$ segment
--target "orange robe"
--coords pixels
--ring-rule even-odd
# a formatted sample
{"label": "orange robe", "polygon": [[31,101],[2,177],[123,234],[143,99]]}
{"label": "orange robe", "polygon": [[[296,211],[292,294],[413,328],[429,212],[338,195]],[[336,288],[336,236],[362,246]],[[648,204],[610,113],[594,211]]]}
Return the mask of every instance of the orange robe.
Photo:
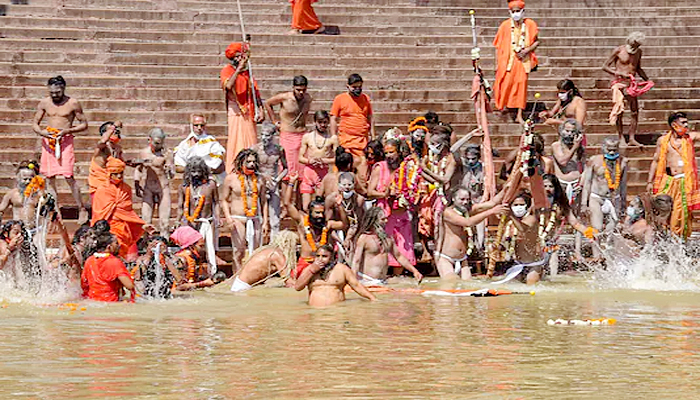
{"label": "orange robe", "polygon": [[136,243],[143,233],[143,225],[146,223],[133,211],[132,194],[132,190],[126,183],[122,182],[116,185],[110,182],[99,188],[94,194],[92,205],[92,215],[91,226],[100,220],[106,220],[110,226],[110,232],[116,236],[120,245],[119,255],[124,257],[128,254],[130,247]]}
{"label": "orange robe", "polygon": [[347,92],[337,95],[334,99],[330,113],[332,116],[341,118],[338,128],[338,137],[340,145],[343,147],[355,157],[364,157],[364,150],[368,143],[371,128],[370,119],[373,113],[370,98],[364,93],[356,97]]}
{"label": "orange robe", "polygon": [[295,29],[305,31],[312,30],[316,30],[322,26],[322,25],[315,12],[312,6],[317,0],[291,0],[292,10],[292,28]]}
{"label": "orange robe", "polygon": [[[109,182],[109,174],[106,168],[107,167],[103,167],[96,163],[94,159],[92,159],[90,164],[89,171],[88,181],[89,189],[89,194],[94,194],[97,189],[102,186]],[[111,156],[107,157],[107,162],[111,157]]]}
{"label": "orange robe", "polygon": [[688,137],[684,138],[680,149],[673,148],[681,155],[683,162],[683,174],[674,177],[667,175],[667,159],[668,147],[673,145],[671,141],[675,134],[670,132],[660,139],[659,158],[654,177],[653,194],[667,194],[673,198],[673,209],[671,219],[671,230],[676,234],[684,238],[688,238],[692,232],[692,211],[700,208],[700,191],[698,183],[697,168],[693,141]]}
{"label": "orange robe", "polygon": [[[228,133],[228,137],[226,153],[226,172],[231,173],[233,169],[233,163],[238,153],[242,150],[257,144],[257,133],[255,119],[255,108],[254,95],[260,97],[255,81],[251,86],[251,80],[248,71],[241,72],[236,78],[236,82],[231,90],[225,90],[226,82],[235,74],[235,68],[229,64],[222,69],[220,75],[222,87],[225,91],[227,111]],[[239,112],[233,105],[234,103],[238,104]],[[253,92],[253,85],[255,89],[255,95]]]}
{"label": "orange robe", "polygon": [[[527,101],[527,83],[529,74],[538,64],[537,58],[532,51],[525,60],[518,59],[512,47],[511,26],[512,20],[508,19],[501,24],[494,40],[494,45],[497,50],[497,61],[496,78],[494,84],[494,94],[496,109],[514,108],[525,109]],[[521,26],[525,28],[525,46],[532,46],[538,34],[538,26],[533,20],[526,18]],[[515,43],[519,43],[522,31],[518,28],[514,28]]]}

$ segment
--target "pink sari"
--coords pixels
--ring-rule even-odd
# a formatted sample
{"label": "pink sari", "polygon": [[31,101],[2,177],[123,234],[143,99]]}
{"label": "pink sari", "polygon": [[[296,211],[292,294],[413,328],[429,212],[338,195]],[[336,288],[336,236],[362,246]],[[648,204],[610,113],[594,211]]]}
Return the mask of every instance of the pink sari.
{"label": "pink sari", "polygon": [[[408,212],[402,209],[392,210],[386,198],[377,199],[376,206],[381,208],[385,211],[388,220],[385,228],[386,234],[394,240],[394,244],[402,255],[407,258],[411,265],[416,265],[416,260],[413,245],[413,235],[410,216]],[[386,189],[391,182],[392,174],[386,161],[382,161],[375,164],[374,168],[379,168],[379,180],[377,184],[377,191],[382,191]],[[389,265],[393,267],[401,266],[393,255],[389,253]]]}

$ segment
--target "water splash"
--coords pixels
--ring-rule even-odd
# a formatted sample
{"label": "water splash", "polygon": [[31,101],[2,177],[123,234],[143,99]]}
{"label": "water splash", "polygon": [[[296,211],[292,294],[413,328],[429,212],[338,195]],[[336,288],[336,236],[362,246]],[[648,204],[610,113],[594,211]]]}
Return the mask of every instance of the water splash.
{"label": "water splash", "polygon": [[624,289],[663,291],[700,291],[700,260],[697,255],[700,251],[700,246],[694,242],[683,243],[678,237],[667,237],[656,241],[653,245],[649,245],[640,250],[618,235],[613,235],[607,243],[601,244],[601,249],[606,261],[606,265],[596,265],[592,267],[593,271],[591,285],[596,288],[603,289],[617,288]]}

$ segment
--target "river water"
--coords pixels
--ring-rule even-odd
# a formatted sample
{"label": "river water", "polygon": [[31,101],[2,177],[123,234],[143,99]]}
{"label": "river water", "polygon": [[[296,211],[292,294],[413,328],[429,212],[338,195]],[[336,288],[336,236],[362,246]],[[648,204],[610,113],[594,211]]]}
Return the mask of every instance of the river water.
{"label": "river water", "polygon": [[[535,287],[536,293],[485,298],[430,297],[400,293],[380,294],[378,303],[361,300],[352,293],[346,303],[323,309],[312,309],[305,302],[307,293],[281,288],[257,288],[245,294],[228,294],[224,288],[167,301],[109,304],[84,301],[70,308],[4,296],[0,316],[0,341],[3,355],[0,365],[0,398],[55,399],[63,398],[228,399],[368,399],[465,398],[488,399],[637,398],[647,395],[663,398],[700,398],[698,351],[700,343],[700,291],[689,289],[640,290],[600,286],[596,281],[601,278],[559,276]],[[617,318],[614,326],[547,326],[549,318],[580,319]],[[519,284],[508,284],[511,290],[531,290]],[[475,281],[464,287],[486,287],[487,283]],[[438,282],[423,285],[437,288]]]}

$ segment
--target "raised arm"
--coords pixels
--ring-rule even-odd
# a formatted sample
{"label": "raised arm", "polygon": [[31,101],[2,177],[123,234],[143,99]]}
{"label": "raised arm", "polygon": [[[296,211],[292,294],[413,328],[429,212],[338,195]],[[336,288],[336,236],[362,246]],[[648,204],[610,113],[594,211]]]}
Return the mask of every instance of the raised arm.
{"label": "raised arm", "polygon": [[318,273],[321,269],[321,266],[315,261],[305,268],[296,280],[294,287],[296,291],[300,291],[307,287],[314,275]]}
{"label": "raised arm", "polygon": [[484,211],[472,216],[466,217],[461,216],[451,208],[446,209],[443,214],[443,217],[445,221],[451,224],[463,227],[467,227],[476,226],[490,216],[499,214],[508,209],[508,205],[503,204],[499,204]]}
{"label": "raised arm", "polygon": [[344,272],[347,283],[357,294],[371,301],[375,301],[376,297],[364,286],[359,282],[357,278],[355,273],[348,267],[344,265],[340,264],[335,267],[342,267]]}
{"label": "raised arm", "polygon": [[454,153],[458,153],[462,146],[464,146],[475,134],[481,130],[481,128],[476,128],[469,133],[465,135],[453,144],[450,148],[450,152],[454,154]]}
{"label": "raised arm", "polygon": [[302,222],[303,216],[296,206],[295,201],[292,200],[292,193],[295,192],[297,180],[294,177],[289,183],[285,189],[283,201],[286,206],[289,217],[298,223]]}
{"label": "raised arm", "polygon": [[[574,140],[574,144],[570,149],[558,142],[553,143],[551,147],[554,158],[559,165],[565,165],[569,163],[580,147],[583,139],[583,135],[578,135]],[[556,147],[554,143],[558,143]]]}

